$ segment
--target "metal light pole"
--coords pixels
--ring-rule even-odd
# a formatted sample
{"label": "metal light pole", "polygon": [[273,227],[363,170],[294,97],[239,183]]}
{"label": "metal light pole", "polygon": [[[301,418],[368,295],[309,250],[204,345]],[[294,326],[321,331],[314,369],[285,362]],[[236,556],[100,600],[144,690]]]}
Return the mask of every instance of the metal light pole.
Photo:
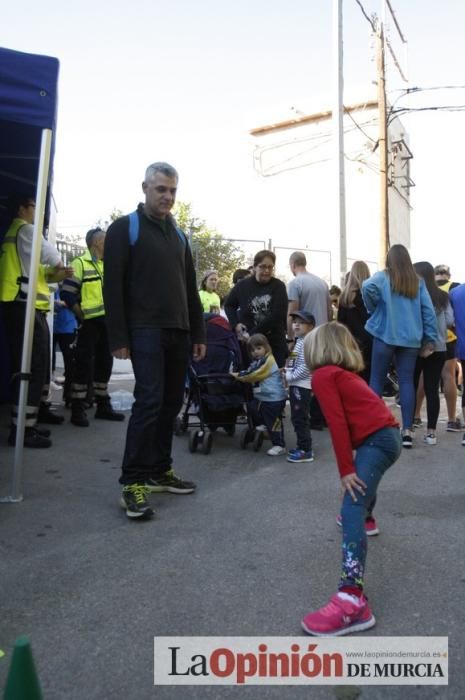
{"label": "metal light pole", "polygon": [[384,36],[384,27],[381,22],[377,31],[377,72],[378,92],[379,114],[379,146],[380,168],[380,230],[379,261],[380,269],[384,268],[387,253],[390,245],[389,226],[388,163],[388,135],[385,78],[385,68],[384,53],[385,49]]}
{"label": "metal light pole", "polygon": [[340,283],[344,283],[347,270],[346,218],[345,195],[344,141],[344,134],[343,121],[344,117],[343,96],[343,37],[342,0],[334,0],[333,10],[334,26],[333,36],[334,40],[334,91],[333,122],[336,166],[337,170],[338,194],[336,199],[337,225],[339,232],[339,253],[337,257],[338,269],[331,272],[339,277]]}

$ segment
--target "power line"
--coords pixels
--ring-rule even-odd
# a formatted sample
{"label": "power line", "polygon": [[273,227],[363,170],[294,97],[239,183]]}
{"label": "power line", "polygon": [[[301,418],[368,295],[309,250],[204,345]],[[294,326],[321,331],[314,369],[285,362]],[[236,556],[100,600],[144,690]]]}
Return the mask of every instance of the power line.
{"label": "power line", "polygon": [[395,65],[401,77],[404,81],[404,82],[408,82],[408,80],[404,73],[394,52],[390,42],[388,38],[386,36],[385,38],[385,42],[388,48]]}
{"label": "power line", "polygon": [[374,22],[372,18],[369,17],[365,9],[360,1],[361,0],[355,0],[359,7],[366,20],[367,20],[371,27],[374,33],[375,31],[376,33],[376,27]]}
{"label": "power line", "polygon": [[[260,174],[264,177],[270,177],[275,176],[282,173],[282,172],[286,172],[299,169],[304,167],[308,167],[314,165],[331,161],[333,157],[328,157],[322,159],[299,165],[286,167],[274,172],[270,172],[262,171]],[[279,165],[275,165],[274,167],[279,167]]]}
{"label": "power line", "polygon": [[451,89],[465,89],[465,85],[445,85],[441,86],[421,87],[414,87],[406,89],[406,94],[427,91],[431,91]]}
{"label": "power line", "polygon": [[[406,82],[408,82],[408,78],[406,77],[390,42],[387,36],[384,39],[393,61],[402,79]],[[369,23],[375,35],[378,31],[375,22],[373,18],[377,19],[375,13],[371,19],[367,13],[360,0],[355,0],[365,18]],[[389,9],[402,42],[406,45],[407,41],[403,35],[391,5],[388,0],[385,0]]]}
{"label": "power line", "polygon": [[406,114],[415,112],[432,111],[437,111],[460,112],[465,111],[465,105],[447,105],[443,106],[436,106],[413,108],[400,108],[396,110],[392,110],[390,117],[393,116],[389,120],[389,124],[402,114]]}
{"label": "power line", "polygon": [[345,153],[344,155],[345,159],[352,162],[356,162],[360,163],[377,174],[379,175],[380,171],[378,167],[374,164],[366,160],[360,155],[356,157],[351,157],[347,154]]}
{"label": "power line", "polygon": [[[291,139],[263,146],[256,146],[255,151],[261,160],[261,155],[270,151],[272,152],[280,149],[319,139],[319,142],[310,148],[291,157],[297,157],[297,156],[324,145],[332,140],[333,136],[332,132],[328,131],[315,135],[309,135],[296,139]],[[355,126],[345,127],[344,133],[350,133],[358,129],[362,130],[362,131],[367,138],[370,138],[363,130],[353,119]],[[376,123],[371,119],[363,123],[363,126],[369,126]]]}
{"label": "power line", "polygon": [[365,135],[365,137],[369,139],[370,141],[376,145],[379,141],[374,140],[371,136],[367,134],[357,122],[349,111],[344,107],[344,112],[349,115],[349,116],[355,125],[357,129],[361,131],[361,133]]}
{"label": "power line", "polygon": [[405,39],[401,30],[395,14],[390,2],[390,0],[385,0],[387,6],[390,12],[396,27],[399,35],[401,39],[404,44],[408,41]]}
{"label": "power line", "polygon": [[398,92],[402,93],[395,98],[394,104],[403,97],[414,94],[418,92],[429,92],[435,90],[465,90],[465,85],[432,85],[429,87],[425,87],[417,86],[406,88],[399,88],[396,90],[392,90],[389,92]]}
{"label": "power line", "polygon": [[[465,89],[465,85],[445,85],[443,86],[436,86],[424,87],[416,86],[408,88],[403,88],[398,90],[394,90],[391,92],[400,92],[392,104],[389,113],[389,117],[397,111],[393,108],[401,98],[406,96],[410,94],[414,94],[426,91],[432,91],[450,89]],[[406,107],[399,109],[403,110],[401,111],[411,109]]]}
{"label": "power line", "polygon": [[465,105],[437,105],[435,106],[422,107],[414,108],[410,108],[406,107],[393,110],[393,114],[412,111],[412,112],[427,111],[465,111]]}

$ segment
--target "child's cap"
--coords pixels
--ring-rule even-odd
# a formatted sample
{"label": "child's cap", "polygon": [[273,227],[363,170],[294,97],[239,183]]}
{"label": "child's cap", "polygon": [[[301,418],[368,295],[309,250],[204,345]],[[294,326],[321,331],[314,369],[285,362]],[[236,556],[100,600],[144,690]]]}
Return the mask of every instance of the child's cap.
{"label": "child's cap", "polygon": [[294,318],[298,318],[308,325],[312,325],[315,326],[315,319],[313,315],[309,312],[306,311],[302,309],[290,314],[290,315],[294,320]]}

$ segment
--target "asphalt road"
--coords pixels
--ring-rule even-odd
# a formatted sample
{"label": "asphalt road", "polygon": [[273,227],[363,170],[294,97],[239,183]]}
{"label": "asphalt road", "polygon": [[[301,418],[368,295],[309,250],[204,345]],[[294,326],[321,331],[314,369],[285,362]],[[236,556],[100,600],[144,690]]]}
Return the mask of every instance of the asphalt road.
{"label": "asphalt road", "polygon": [[[153,639],[154,635],[237,636],[301,636],[300,619],[307,612],[325,603],[337,585],[340,554],[340,532],[334,523],[339,504],[338,478],[327,431],[314,434],[315,463],[291,465],[282,458],[240,449],[239,438],[217,433],[211,455],[189,454],[186,437],[175,438],[175,469],[181,476],[198,482],[198,493],[188,496],[152,495],[157,518],[146,522],[129,522],[119,504],[118,476],[126,426],[94,420],[86,430],[67,423],[53,430],[54,446],[48,450],[24,450],[24,502],[0,505],[0,648],[7,653],[0,660],[0,689],[4,684],[14,640],[23,633],[30,637],[45,700],[181,700],[193,698],[365,699],[465,698],[465,649],[464,616],[465,568],[463,547],[465,448],[460,445],[461,434],[447,434],[441,421],[437,447],[423,446],[418,436],[413,450],[405,452],[382,482],[376,513],[382,534],[369,540],[367,591],[378,625],[364,634],[378,636],[430,635],[449,636],[450,682],[448,687],[212,687],[153,687]],[[6,447],[6,416],[0,434],[0,495],[8,494],[14,450]],[[112,389],[129,388],[129,383],[115,378]],[[287,425],[288,445],[294,447],[292,429]]]}

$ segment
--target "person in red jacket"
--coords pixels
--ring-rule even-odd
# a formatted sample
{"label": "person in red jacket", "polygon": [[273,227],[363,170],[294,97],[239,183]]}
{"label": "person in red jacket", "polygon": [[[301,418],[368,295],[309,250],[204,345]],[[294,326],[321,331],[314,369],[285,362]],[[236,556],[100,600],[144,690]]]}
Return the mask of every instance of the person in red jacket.
{"label": "person in red jacket", "polygon": [[305,360],[312,373],[312,388],[319,402],[330,432],[344,493],[341,511],[343,536],[342,555],[342,572],[337,592],[324,607],[305,616],[302,622],[303,629],[310,634],[320,636],[337,636],[367,629],[375,625],[375,620],[364,592],[364,577],[367,548],[367,536],[365,528],[365,518],[376,495],[377,488],[384,473],[398,458],[401,452],[401,438],[398,423],[383,402],[358,374],[363,368],[363,359],[357,344],[349,330],[340,323],[333,322],[320,325],[306,337],[304,348]]}

